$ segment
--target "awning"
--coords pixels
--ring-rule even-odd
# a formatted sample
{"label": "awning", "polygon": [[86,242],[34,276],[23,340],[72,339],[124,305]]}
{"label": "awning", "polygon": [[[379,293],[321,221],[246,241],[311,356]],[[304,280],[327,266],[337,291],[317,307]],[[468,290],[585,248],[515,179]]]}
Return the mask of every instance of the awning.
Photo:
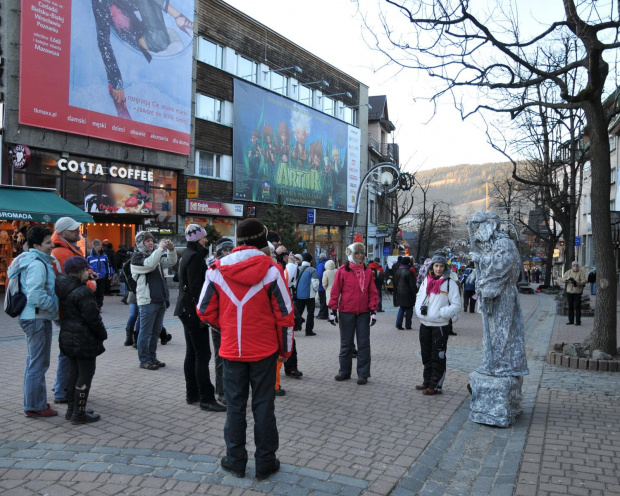
{"label": "awning", "polygon": [[69,217],[81,223],[94,223],[92,216],[57,195],[55,189],[0,185],[0,219],[11,221],[17,220],[21,221],[54,222],[61,217]]}

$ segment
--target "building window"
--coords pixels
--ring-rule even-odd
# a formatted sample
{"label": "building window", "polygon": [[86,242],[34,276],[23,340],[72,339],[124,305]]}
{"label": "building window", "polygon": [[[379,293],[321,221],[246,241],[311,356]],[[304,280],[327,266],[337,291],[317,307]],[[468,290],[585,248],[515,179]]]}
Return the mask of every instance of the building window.
{"label": "building window", "polygon": [[195,168],[195,174],[201,176],[230,181],[232,180],[232,156],[220,155],[203,151],[196,151]]}
{"label": "building window", "polygon": [[610,181],[612,185],[613,184],[616,182],[616,169],[615,167],[611,169]]}
{"label": "building window", "polygon": [[270,89],[275,92],[281,95],[286,96],[288,95],[288,78],[280,74],[271,71],[270,76],[271,80],[270,81]]}
{"label": "building window", "polygon": [[306,105],[311,107],[313,102],[313,90],[305,86],[301,85],[300,84],[298,88],[299,98],[299,102]]}
{"label": "building window", "polygon": [[377,220],[376,211],[376,203],[374,200],[370,200],[369,203],[369,222],[373,224],[376,224]]}
{"label": "building window", "polygon": [[323,99],[323,112],[329,115],[334,116],[335,112],[335,103],[333,99],[324,96]]}
{"label": "building window", "polygon": [[610,151],[614,151],[616,148],[616,136],[609,136],[609,139]]}
{"label": "building window", "polygon": [[236,75],[240,78],[254,83],[258,83],[258,64],[236,53],[237,57],[237,62]]}
{"label": "building window", "polygon": [[196,102],[196,117],[214,122],[221,122],[221,117],[222,101],[206,95],[198,94]]}
{"label": "building window", "polygon": [[223,68],[223,47],[204,38],[199,37],[197,55],[198,60],[205,63],[218,68]]}
{"label": "building window", "polygon": [[615,211],[615,200],[611,200],[610,203],[610,211]]}
{"label": "building window", "polygon": [[348,123],[351,124],[355,125],[356,124],[354,116],[355,112],[354,109],[352,109],[346,106],[342,106],[342,120],[343,120]]}

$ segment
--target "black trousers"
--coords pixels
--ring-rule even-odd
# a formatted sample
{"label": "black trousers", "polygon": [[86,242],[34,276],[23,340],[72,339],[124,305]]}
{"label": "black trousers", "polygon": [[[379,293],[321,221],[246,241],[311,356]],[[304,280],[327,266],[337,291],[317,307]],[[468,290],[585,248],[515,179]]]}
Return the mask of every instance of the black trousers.
{"label": "black trousers", "polygon": [[188,312],[179,317],[183,325],[186,343],[186,352],[184,364],[184,372],[186,384],[186,393],[188,398],[199,398],[200,403],[215,402],[214,388],[210,379],[209,364],[211,357],[209,330],[208,326],[202,324],[197,315],[193,312]]}
{"label": "black trousers", "polygon": [[319,311],[317,317],[318,318],[323,319],[327,319],[328,315],[328,309],[326,301],[326,291],[320,291],[319,289],[318,293],[319,297]]}
{"label": "black trousers", "polygon": [[100,309],[103,305],[105,290],[107,278],[101,279],[101,278],[96,280],[96,288],[95,295],[97,303],[97,305],[98,305]]}
{"label": "black trousers", "polygon": [[294,340],[293,343],[293,348],[291,356],[290,356],[286,362],[284,362],[285,373],[290,373],[296,371],[298,366],[297,354],[296,345],[296,340]]}
{"label": "black trousers", "polygon": [[339,317],[340,341],[339,366],[339,375],[344,376],[351,376],[353,352],[355,349],[355,340],[357,340],[358,351],[357,360],[357,374],[359,378],[370,378],[371,357],[370,340],[370,312],[360,314],[346,313],[340,312]]}
{"label": "black trousers", "polygon": [[469,312],[474,314],[475,310],[476,300],[472,298],[475,293],[475,290],[463,290],[464,311],[467,312],[469,306]]}
{"label": "black trousers", "polygon": [[381,312],[383,311],[382,304],[382,286],[380,285],[376,285],[377,290],[378,292],[379,300],[378,307],[377,311]]}
{"label": "black trousers", "polygon": [[74,404],[74,396],[76,387],[81,387],[85,386],[90,389],[96,368],[96,358],[81,359],[69,358],[70,365],[67,386],[67,402],[70,406]]}
{"label": "black trousers", "polygon": [[221,343],[221,333],[213,328],[210,328],[212,340],[213,348],[213,354],[215,367],[216,379],[215,390],[216,394],[223,396],[223,384],[222,379],[223,367],[223,363],[222,359],[219,354],[219,351]]}
{"label": "black trousers", "polygon": [[575,323],[575,315],[576,317],[576,323],[581,324],[581,294],[566,293],[567,300],[568,304],[568,319],[570,323]]}
{"label": "black trousers", "polygon": [[307,308],[306,322],[305,329],[306,334],[313,332],[314,324],[314,313],[316,304],[314,298],[309,298],[307,299],[297,299],[295,303],[297,309],[299,313],[300,318],[303,317],[304,309]]}
{"label": "black trousers", "polygon": [[252,390],[251,406],[254,420],[255,458],[256,472],[265,472],[271,469],[276,459],[276,452],[279,446],[279,437],[275,414],[275,388],[277,353],[256,362],[245,362],[223,359],[223,372],[224,392],[227,405],[227,416],[224,428],[224,435],[226,446],[226,453],[229,461],[235,471],[244,471],[248,460],[248,454],[246,448],[246,433],[247,427],[246,412],[250,386]]}
{"label": "black trousers", "polygon": [[450,325],[442,326],[427,326],[421,323],[419,340],[420,338],[421,354],[424,368],[423,375],[423,384],[432,389],[436,389],[441,390],[445,378],[446,366],[446,350],[450,329]]}

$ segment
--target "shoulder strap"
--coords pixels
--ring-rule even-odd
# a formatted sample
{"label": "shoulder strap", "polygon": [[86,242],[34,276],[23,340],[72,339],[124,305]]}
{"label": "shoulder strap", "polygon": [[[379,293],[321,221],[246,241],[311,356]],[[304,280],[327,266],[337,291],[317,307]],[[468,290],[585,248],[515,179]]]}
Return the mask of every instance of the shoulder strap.
{"label": "shoulder strap", "polygon": [[297,288],[298,283],[300,280],[303,273],[308,266],[303,266],[299,272],[298,270],[298,272],[295,283],[295,288]]}

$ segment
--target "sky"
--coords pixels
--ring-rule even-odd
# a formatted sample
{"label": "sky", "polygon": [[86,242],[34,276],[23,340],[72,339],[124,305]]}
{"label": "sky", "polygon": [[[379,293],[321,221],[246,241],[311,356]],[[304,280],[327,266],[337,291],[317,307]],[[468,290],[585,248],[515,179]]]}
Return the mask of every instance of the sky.
{"label": "sky", "polygon": [[[505,161],[504,157],[487,143],[482,127],[473,119],[463,122],[449,101],[442,102],[433,118],[433,106],[419,99],[413,99],[421,93],[420,88],[429,86],[423,75],[410,70],[397,73],[396,69],[384,66],[385,56],[369,48],[361,35],[364,29],[355,4],[349,0],[314,0],[310,3],[297,0],[224,0],[229,4],[330,64],[369,86],[369,95],[387,95],[389,117],[395,126],[394,141],[399,144],[401,168],[410,172],[447,166]],[[373,8],[375,2],[371,0],[362,0],[364,7]]]}

